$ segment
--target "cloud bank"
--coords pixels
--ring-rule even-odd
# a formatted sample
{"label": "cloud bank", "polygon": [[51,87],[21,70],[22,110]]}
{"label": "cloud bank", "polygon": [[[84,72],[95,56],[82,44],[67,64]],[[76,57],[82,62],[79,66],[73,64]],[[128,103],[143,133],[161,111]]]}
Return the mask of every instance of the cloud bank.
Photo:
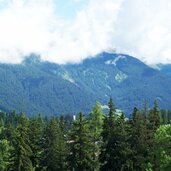
{"label": "cloud bank", "polygon": [[62,17],[59,10],[61,4],[56,0],[0,0],[0,62],[9,63],[18,63],[22,61],[24,56],[34,53],[40,54],[42,59],[58,63],[79,62],[88,56],[91,56],[106,50],[113,49],[120,53],[125,53],[133,55],[149,64],[164,63],[171,63],[171,22],[170,18],[171,14],[171,0],[96,0],[68,0],[74,6],[78,5],[78,3],[82,3],[82,7],[75,11],[75,15],[69,16],[70,14],[66,12],[67,17]]}

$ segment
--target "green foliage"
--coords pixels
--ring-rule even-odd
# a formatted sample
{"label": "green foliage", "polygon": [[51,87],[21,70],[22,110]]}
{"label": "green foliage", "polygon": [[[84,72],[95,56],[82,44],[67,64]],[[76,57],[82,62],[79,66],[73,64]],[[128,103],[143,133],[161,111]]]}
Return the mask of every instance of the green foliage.
{"label": "green foliage", "polygon": [[111,98],[108,104],[109,108],[108,115],[103,115],[102,109],[100,103],[97,102],[88,116],[84,116],[80,112],[75,121],[72,120],[72,116],[50,117],[41,117],[40,115],[33,117],[27,118],[23,113],[19,115],[14,111],[9,113],[0,112],[0,170],[5,171],[11,170],[24,171],[64,171],[68,170],[83,171],[89,170],[94,171],[104,170],[111,171],[153,171],[170,171],[171,167],[171,125],[168,121],[170,116],[169,111],[167,111],[166,119],[161,122],[161,118],[160,113],[162,113],[162,118],[165,118],[165,111],[160,112],[156,101],[153,108],[148,110],[146,106],[142,111],[135,107],[131,118],[126,118],[123,113],[118,114]]}
{"label": "green foliage", "polygon": [[88,127],[87,120],[84,118],[82,113],[80,113],[77,120],[73,123],[73,127],[70,134],[70,138],[68,144],[69,142],[70,148],[69,162],[70,164],[70,170],[82,171],[87,170],[95,170],[97,166],[95,165],[94,164],[93,155],[92,151],[93,143],[91,142],[90,133]]}
{"label": "green foliage", "polygon": [[159,163],[160,167],[160,170],[163,171],[169,171],[171,167],[171,126],[170,124],[168,125],[163,125],[158,128],[155,134],[156,148],[157,159]]}
{"label": "green foliage", "polygon": [[150,110],[148,118],[148,123],[147,127],[148,133],[148,144],[149,150],[148,154],[150,161],[151,165],[152,163],[153,169],[154,170],[159,170],[159,163],[157,161],[157,157],[155,152],[156,148],[155,138],[153,137],[155,137],[155,133],[156,131],[159,127],[161,123],[161,120],[160,111],[158,107],[157,100],[156,102],[155,100],[153,109]]}
{"label": "green foliage", "polygon": [[103,127],[103,115],[101,105],[99,102],[97,102],[93,109],[90,113],[88,117],[88,124],[91,140],[93,144],[91,145],[93,145],[92,150],[94,163],[96,170],[100,167],[99,164],[99,159],[100,149],[102,142],[101,135]]}
{"label": "green foliage", "polygon": [[51,119],[46,129],[45,135],[46,133],[45,139],[45,143],[43,155],[44,155],[44,159],[43,164],[46,169],[46,170],[53,171],[57,171],[66,170],[66,167],[67,151],[68,153],[67,148],[65,138],[62,130],[60,126],[59,121],[55,118]]}
{"label": "green foliage", "polygon": [[32,151],[32,153],[30,157],[30,158],[32,162],[33,167],[36,171],[36,169],[40,169],[40,163],[42,155],[42,148],[41,144],[43,135],[43,122],[39,116],[38,118],[34,118],[30,119],[29,130],[29,137],[31,144],[30,142],[30,147]]}
{"label": "green foliage", "polygon": [[0,170],[3,171],[7,170],[8,167],[10,163],[9,161],[10,157],[10,152],[12,148],[9,141],[4,139],[2,140],[0,140]]}
{"label": "green foliage", "polygon": [[133,166],[133,170],[142,170],[147,167],[148,158],[147,157],[148,150],[151,150],[148,148],[148,144],[147,139],[148,139],[147,130],[147,126],[146,117],[142,114],[139,111],[135,106],[133,113],[133,115],[132,119],[129,120],[131,128],[129,140],[131,146],[132,152],[132,158]]}
{"label": "green foliage", "polygon": [[157,129],[160,125],[161,121],[160,110],[159,110],[157,101],[155,101],[154,104],[154,106],[152,110],[150,111],[149,116],[149,124],[150,128],[152,131],[156,131]]}
{"label": "green foliage", "polygon": [[169,124],[171,120],[171,111],[169,110],[165,110],[163,109],[159,112],[161,112],[162,124]]}
{"label": "green foliage", "polygon": [[[6,171],[10,163],[9,161],[10,157],[10,153],[12,149],[12,146],[11,146],[9,141],[4,137],[4,138],[0,138],[0,170],[2,171]],[[4,133],[5,128],[1,126],[0,129],[0,137],[3,137],[3,131]]]}
{"label": "green foliage", "polygon": [[32,152],[30,146],[30,142],[28,133],[29,131],[29,124],[28,120],[23,113],[20,116],[18,125],[16,129],[13,142],[13,146],[14,148],[12,152],[11,159],[12,157],[11,165],[10,169],[20,171],[24,171],[22,170],[28,171],[32,171],[33,169],[32,163],[30,159]]}
{"label": "green foliage", "polygon": [[105,117],[104,122],[102,134],[102,139],[103,143],[101,148],[100,161],[102,165],[101,166],[101,170],[105,170],[103,169],[110,170],[126,170],[128,165],[129,161],[125,160],[127,157],[127,151],[129,150],[127,144],[126,132],[126,128],[124,124],[125,120],[123,115],[119,116],[121,117],[116,117],[115,114],[115,107],[113,103],[112,98],[110,98],[110,100],[108,104],[109,108],[109,112],[108,116]]}
{"label": "green foliage", "polygon": [[132,170],[132,162],[130,158],[132,152],[129,143],[129,134],[128,136],[129,130],[129,126],[127,120],[124,115],[124,114],[119,115],[121,116],[116,116],[115,111],[115,107],[114,107],[112,99],[110,97],[109,106],[109,113],[106,117],[104,121],[104,125],[102,134],[103,140],[100,157],[101,164],[102,164],[100,169],[103,170],[109,170],[113,171],[114,170],[118,170],[127,171]]}
{"label": "green foliage", "polygon": [[99,157],[100,157],[101,166],[101,170],[105,169],[110,170],[113,168],[113,159],[112,154],[113,156],[112,150],[114,150],[113,145],[115,145],[113,141],[113,139],[116,137],[113,137],[114,128],[115,118],[114,117],[115,111],[114,105],[111,97],[110,100],[108,104],[109,109],[109,113],[108,116],[105,116],[103,125],[102,138],[102,143],[103,141],[101,148],[101,152]]}

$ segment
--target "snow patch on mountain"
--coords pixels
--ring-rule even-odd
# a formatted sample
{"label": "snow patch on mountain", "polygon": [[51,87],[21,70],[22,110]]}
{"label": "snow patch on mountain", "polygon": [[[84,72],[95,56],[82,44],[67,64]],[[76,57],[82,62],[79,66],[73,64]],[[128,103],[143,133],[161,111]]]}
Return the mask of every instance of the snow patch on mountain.
{"label": "snow patch on mountain", "polygon": [[106,85],[107,89],[109,89],[111,91],[112,90],[110,86],[108,85]]}
{"label": "snow patch on mountain", "polygon": [[124,81],[128,76],[124,73],[120,71],[116,74],[115,79],[115,80],[119,82],[120,83]]}
{"label": "snow patch on mountain", "polygon": [[76,84],[74,79],[70,76],[68,72],[65,72],[60,74],[63,79],[68,81],[73,84]]}
{"label": "snow patch on mountain", "polygon": [[126,59],[127,58],[123,55],[118,55],[115,59],[111,60],[109,60],[105,61],[105,64],[108,65],[112,65],[116,66],[118,61],[122,59]]}

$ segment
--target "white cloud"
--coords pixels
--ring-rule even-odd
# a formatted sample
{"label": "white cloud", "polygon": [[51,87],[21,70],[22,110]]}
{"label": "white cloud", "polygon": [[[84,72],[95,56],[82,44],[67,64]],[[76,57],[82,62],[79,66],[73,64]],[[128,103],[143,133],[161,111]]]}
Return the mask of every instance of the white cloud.
{"label": "white cloud", "polygon": [[[74,18],[66,20],[62,19],[54,7],[58,5],[56,0],[0,0],[0,62],[18,63],[27,55],[32,52],[41,54],[43,60],[47,60],[58,63],[74,62],[78,62],[90,55],[94,55],[102,51],[112,48],[116,48],[118,52],[131,54],[151,64],[162,62],[162,63],[171,62],[171,22],[170,18],[171,14],[171,0],[104,0],[90,0],[79,10]],[[84,0],[71,0],[75,3],[80,2]]]}
{"label": "white cloud", "polygon": [[124,1],[122,5],[122,9],[119,14],[117,21],[117,31],[118,35],[115,38],[117,47],[121,49],[122,53],[124,51],[132,54],[144,60],[148,63],[152,64],[161,62],[163,63],[167,63],[171,57],[171,22],[170,18],[171,14],[171,0],[130,0],[128,1]]}

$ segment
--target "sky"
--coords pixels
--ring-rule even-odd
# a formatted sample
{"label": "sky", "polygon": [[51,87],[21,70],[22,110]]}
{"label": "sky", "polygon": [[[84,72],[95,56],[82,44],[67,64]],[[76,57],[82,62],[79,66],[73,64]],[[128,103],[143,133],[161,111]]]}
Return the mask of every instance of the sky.
{"label": "sky", "polygon": [[132,55],[149,64],[154,65],[160,63],[171,63],[171,0],[0,0],[0,63],[20,63],[25,57],[32,53],[40,54],[42,60],[45,60],[61,64],[70,63],[77,63],[88,57],[93,56],[104,51],[115,51],[118,53],[123,53]]}

